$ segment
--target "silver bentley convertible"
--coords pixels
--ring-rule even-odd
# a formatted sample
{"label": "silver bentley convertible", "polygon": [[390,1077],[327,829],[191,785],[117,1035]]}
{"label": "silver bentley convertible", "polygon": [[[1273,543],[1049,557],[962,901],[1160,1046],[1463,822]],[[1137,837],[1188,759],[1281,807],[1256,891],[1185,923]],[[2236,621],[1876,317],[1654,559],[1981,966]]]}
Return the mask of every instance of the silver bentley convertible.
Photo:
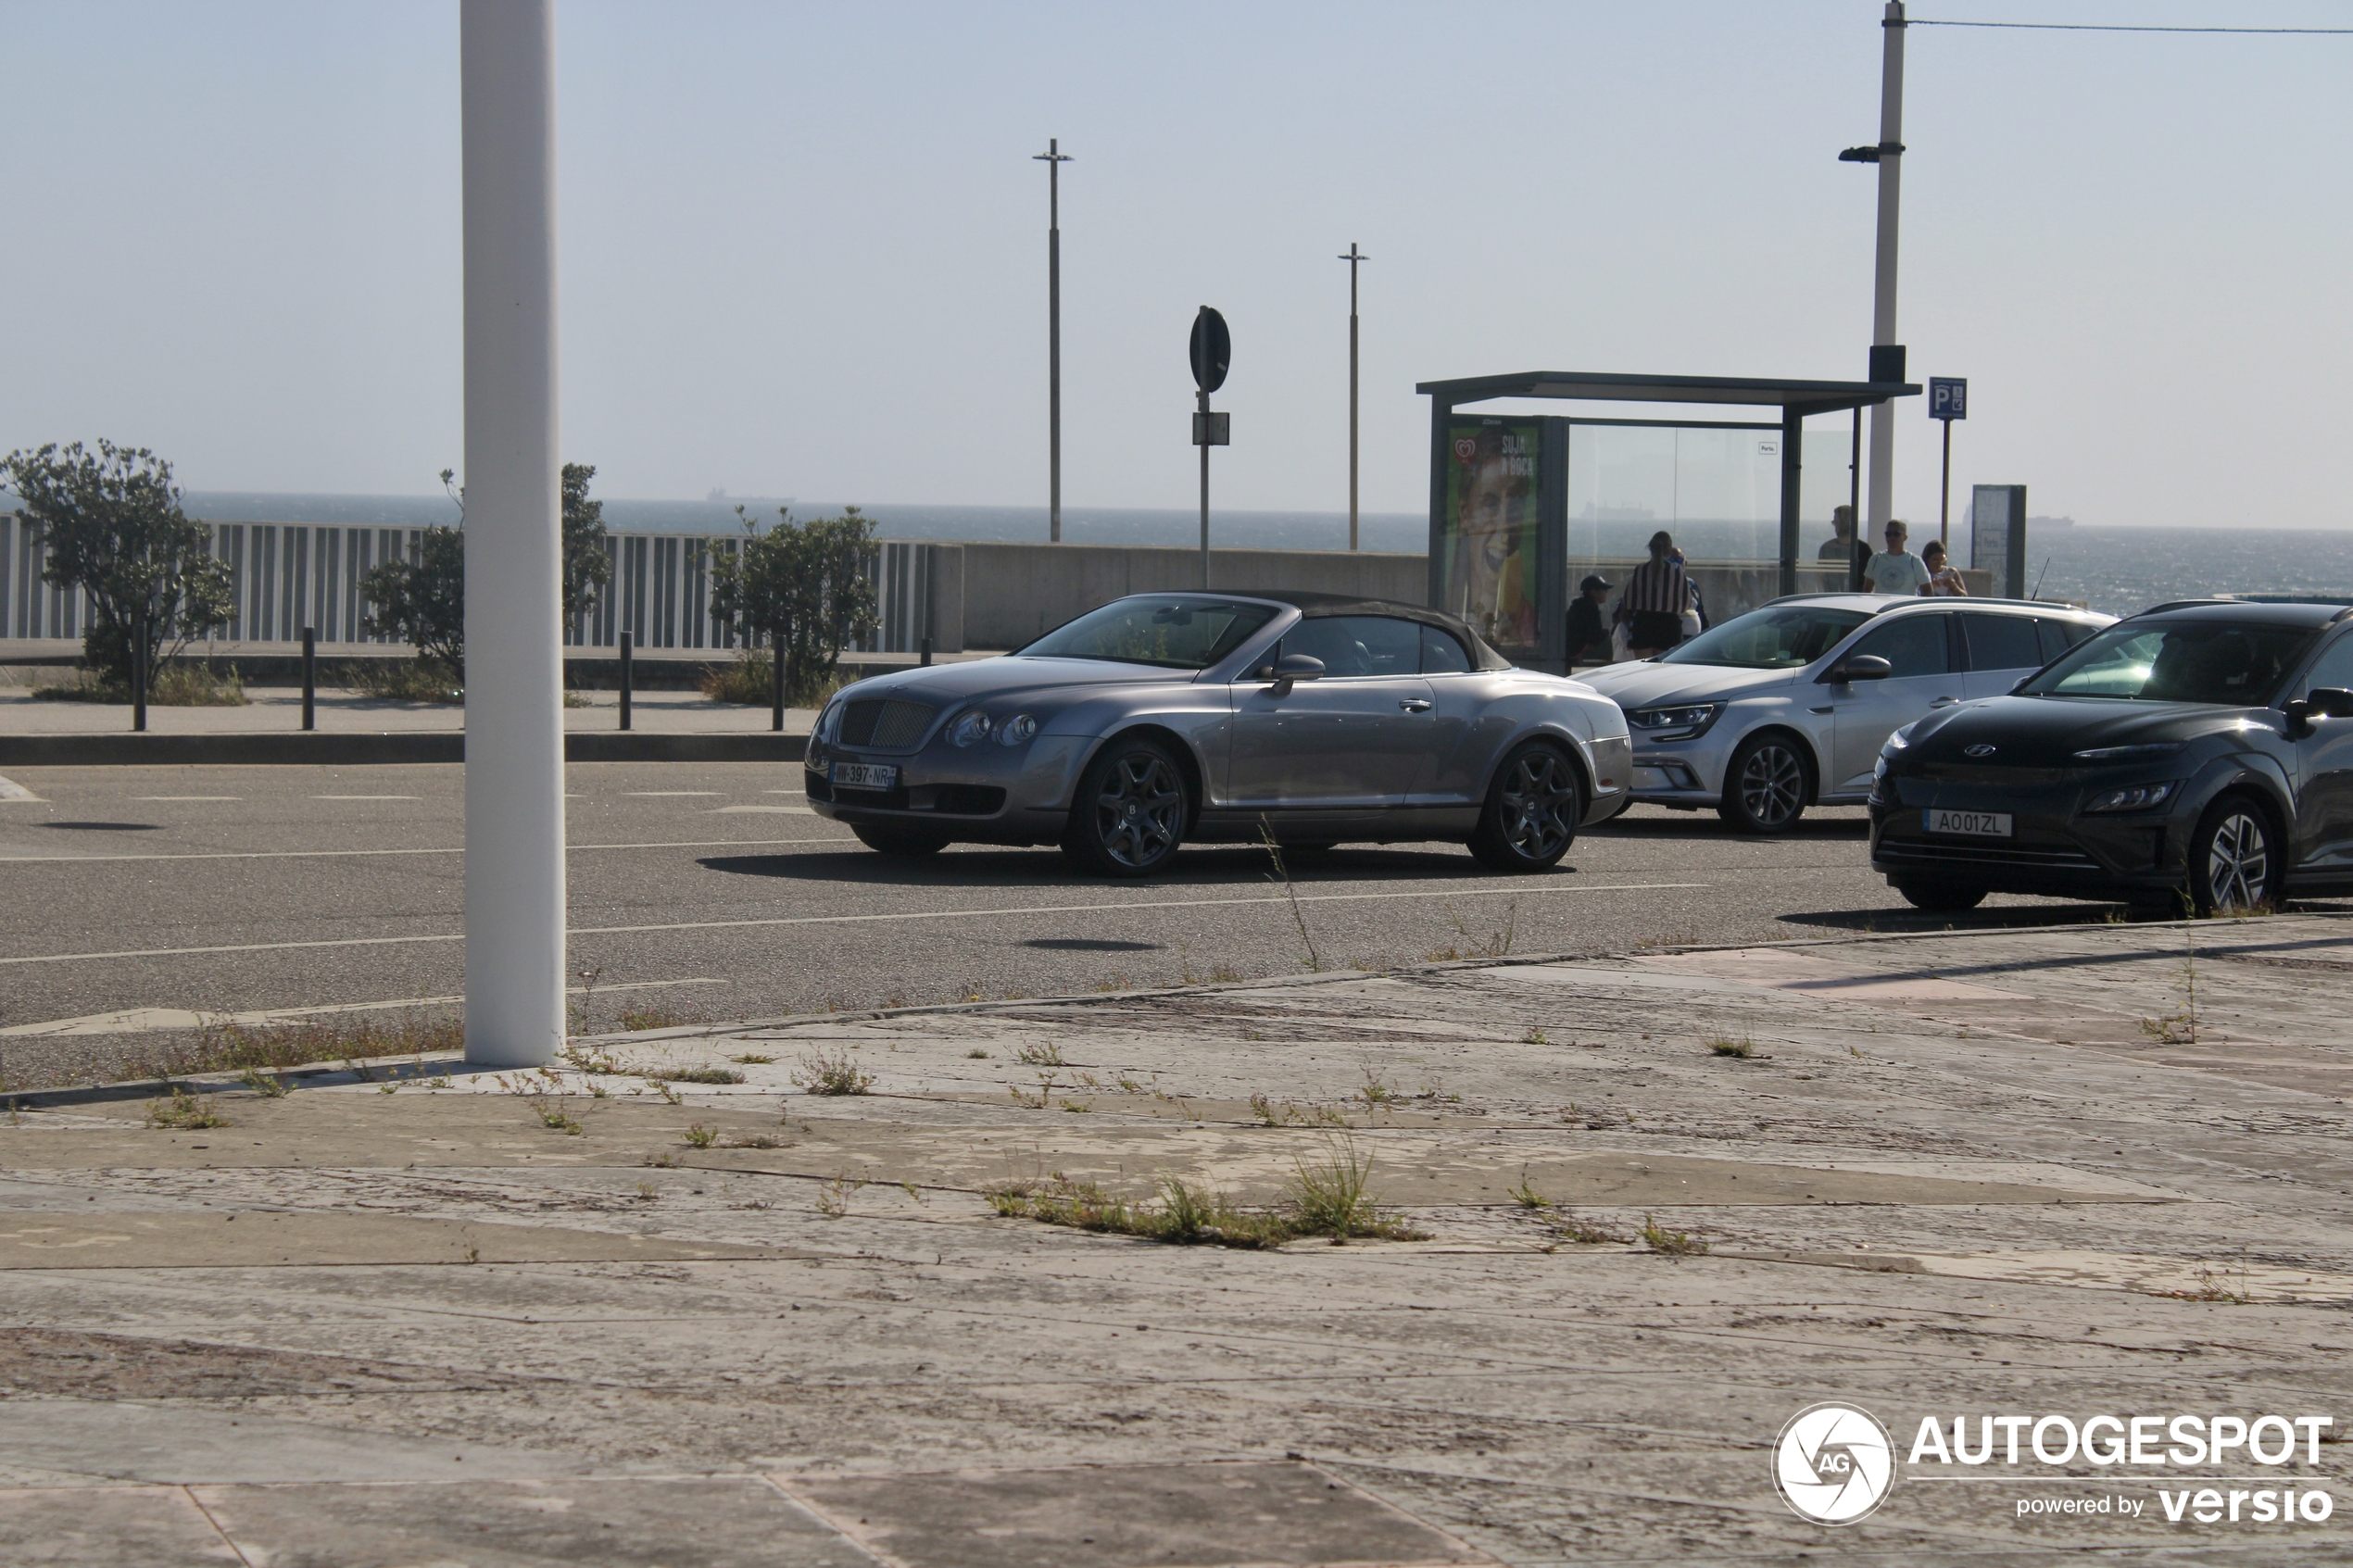
{"label": "silver bentley convertible", "polygon": [[908,671],[856,683],[823,710],[805,752],[806,791],[812,807],[886,855],[928,856],[953,841],[1058,845],[1076,866],[1104,876],[1140,876],[1165,869],[1185,841],[1276,841],[1303,850],[1346,842],[1457,841],[1497,872],[1539,872],[1556,864],[1581,826],[1610,818],[1628,799],[1631,744],[1620,709],[1577,682],[1515,668],[1455,618],[1418,607],[1322,594],[1137,595],[1102,605],[1009,656]]}

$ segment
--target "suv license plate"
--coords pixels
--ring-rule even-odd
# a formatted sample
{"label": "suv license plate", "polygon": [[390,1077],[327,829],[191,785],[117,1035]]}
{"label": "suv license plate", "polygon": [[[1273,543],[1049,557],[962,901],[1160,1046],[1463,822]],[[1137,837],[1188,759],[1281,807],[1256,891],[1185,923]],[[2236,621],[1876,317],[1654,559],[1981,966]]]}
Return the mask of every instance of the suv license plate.
{"label": "suv license plate", "polygon": [[2011,814],[1988,812],[1930,809],[1925,811],[1925,831],[1929,833],[1970,836],[2007,838],[2013,836],[2013,820]]}
{"label": "suv license plate", "polygon": [[831,781],[836,786],[887,791],[896,787],[897,765],[884,765],[837,762],[833,765]]}

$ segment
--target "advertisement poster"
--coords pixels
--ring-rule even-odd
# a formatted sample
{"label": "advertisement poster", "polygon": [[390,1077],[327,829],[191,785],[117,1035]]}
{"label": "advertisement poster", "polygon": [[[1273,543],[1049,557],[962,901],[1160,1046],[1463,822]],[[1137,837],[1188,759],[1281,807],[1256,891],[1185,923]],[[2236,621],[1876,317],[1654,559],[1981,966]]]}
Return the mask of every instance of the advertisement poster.
{"label": "advertisement poster", "polygon": [[1532,420],[1464,420],[1452,425],[1444,518],[1444,605],[1499,647],[1531,648],[1537,645],[1537,571],[1540,499],[1541,492],[1540,424]]}

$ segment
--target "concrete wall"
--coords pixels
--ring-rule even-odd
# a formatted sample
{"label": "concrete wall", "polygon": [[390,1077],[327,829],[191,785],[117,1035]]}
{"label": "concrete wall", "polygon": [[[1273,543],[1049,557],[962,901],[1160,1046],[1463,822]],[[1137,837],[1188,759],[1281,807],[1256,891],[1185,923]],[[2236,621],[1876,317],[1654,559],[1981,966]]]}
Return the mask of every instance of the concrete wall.
{"label": "concrete wall", "polygon": [[[955,566],[942,560],[934,568],[933,634],[937,650],[1013,648],[1102,603],[1133,593],[1197,589],[1201,584],[1197,548],[967,542],[936,546],[940,554],[962,557]],[[1212,590],[1239,593],[1280,589],[1329,592],[1422,604],[1427,591],[1426,557],[1406,553],[1213,548],[1211,573]],[[947,592],[950,583],[961,583],[961,596]]]}

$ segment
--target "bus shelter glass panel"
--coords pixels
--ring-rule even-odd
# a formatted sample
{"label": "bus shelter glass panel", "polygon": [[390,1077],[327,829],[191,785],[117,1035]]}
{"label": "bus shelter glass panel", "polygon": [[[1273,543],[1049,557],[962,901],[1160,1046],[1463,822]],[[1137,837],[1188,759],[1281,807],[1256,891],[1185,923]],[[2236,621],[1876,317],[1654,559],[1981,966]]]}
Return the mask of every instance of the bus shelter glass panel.
{"label": "bus shelter glass panel", "polygon": [[1538,608],[1541,518],[1543,490],[1541,423],[1538,418],[1508,419],[1471,417],[1451,421],[1444,497],[1435,543],[1440,552],[1441,608],[1463,618],[1500,649],[1533,649],[1539,645]]}

